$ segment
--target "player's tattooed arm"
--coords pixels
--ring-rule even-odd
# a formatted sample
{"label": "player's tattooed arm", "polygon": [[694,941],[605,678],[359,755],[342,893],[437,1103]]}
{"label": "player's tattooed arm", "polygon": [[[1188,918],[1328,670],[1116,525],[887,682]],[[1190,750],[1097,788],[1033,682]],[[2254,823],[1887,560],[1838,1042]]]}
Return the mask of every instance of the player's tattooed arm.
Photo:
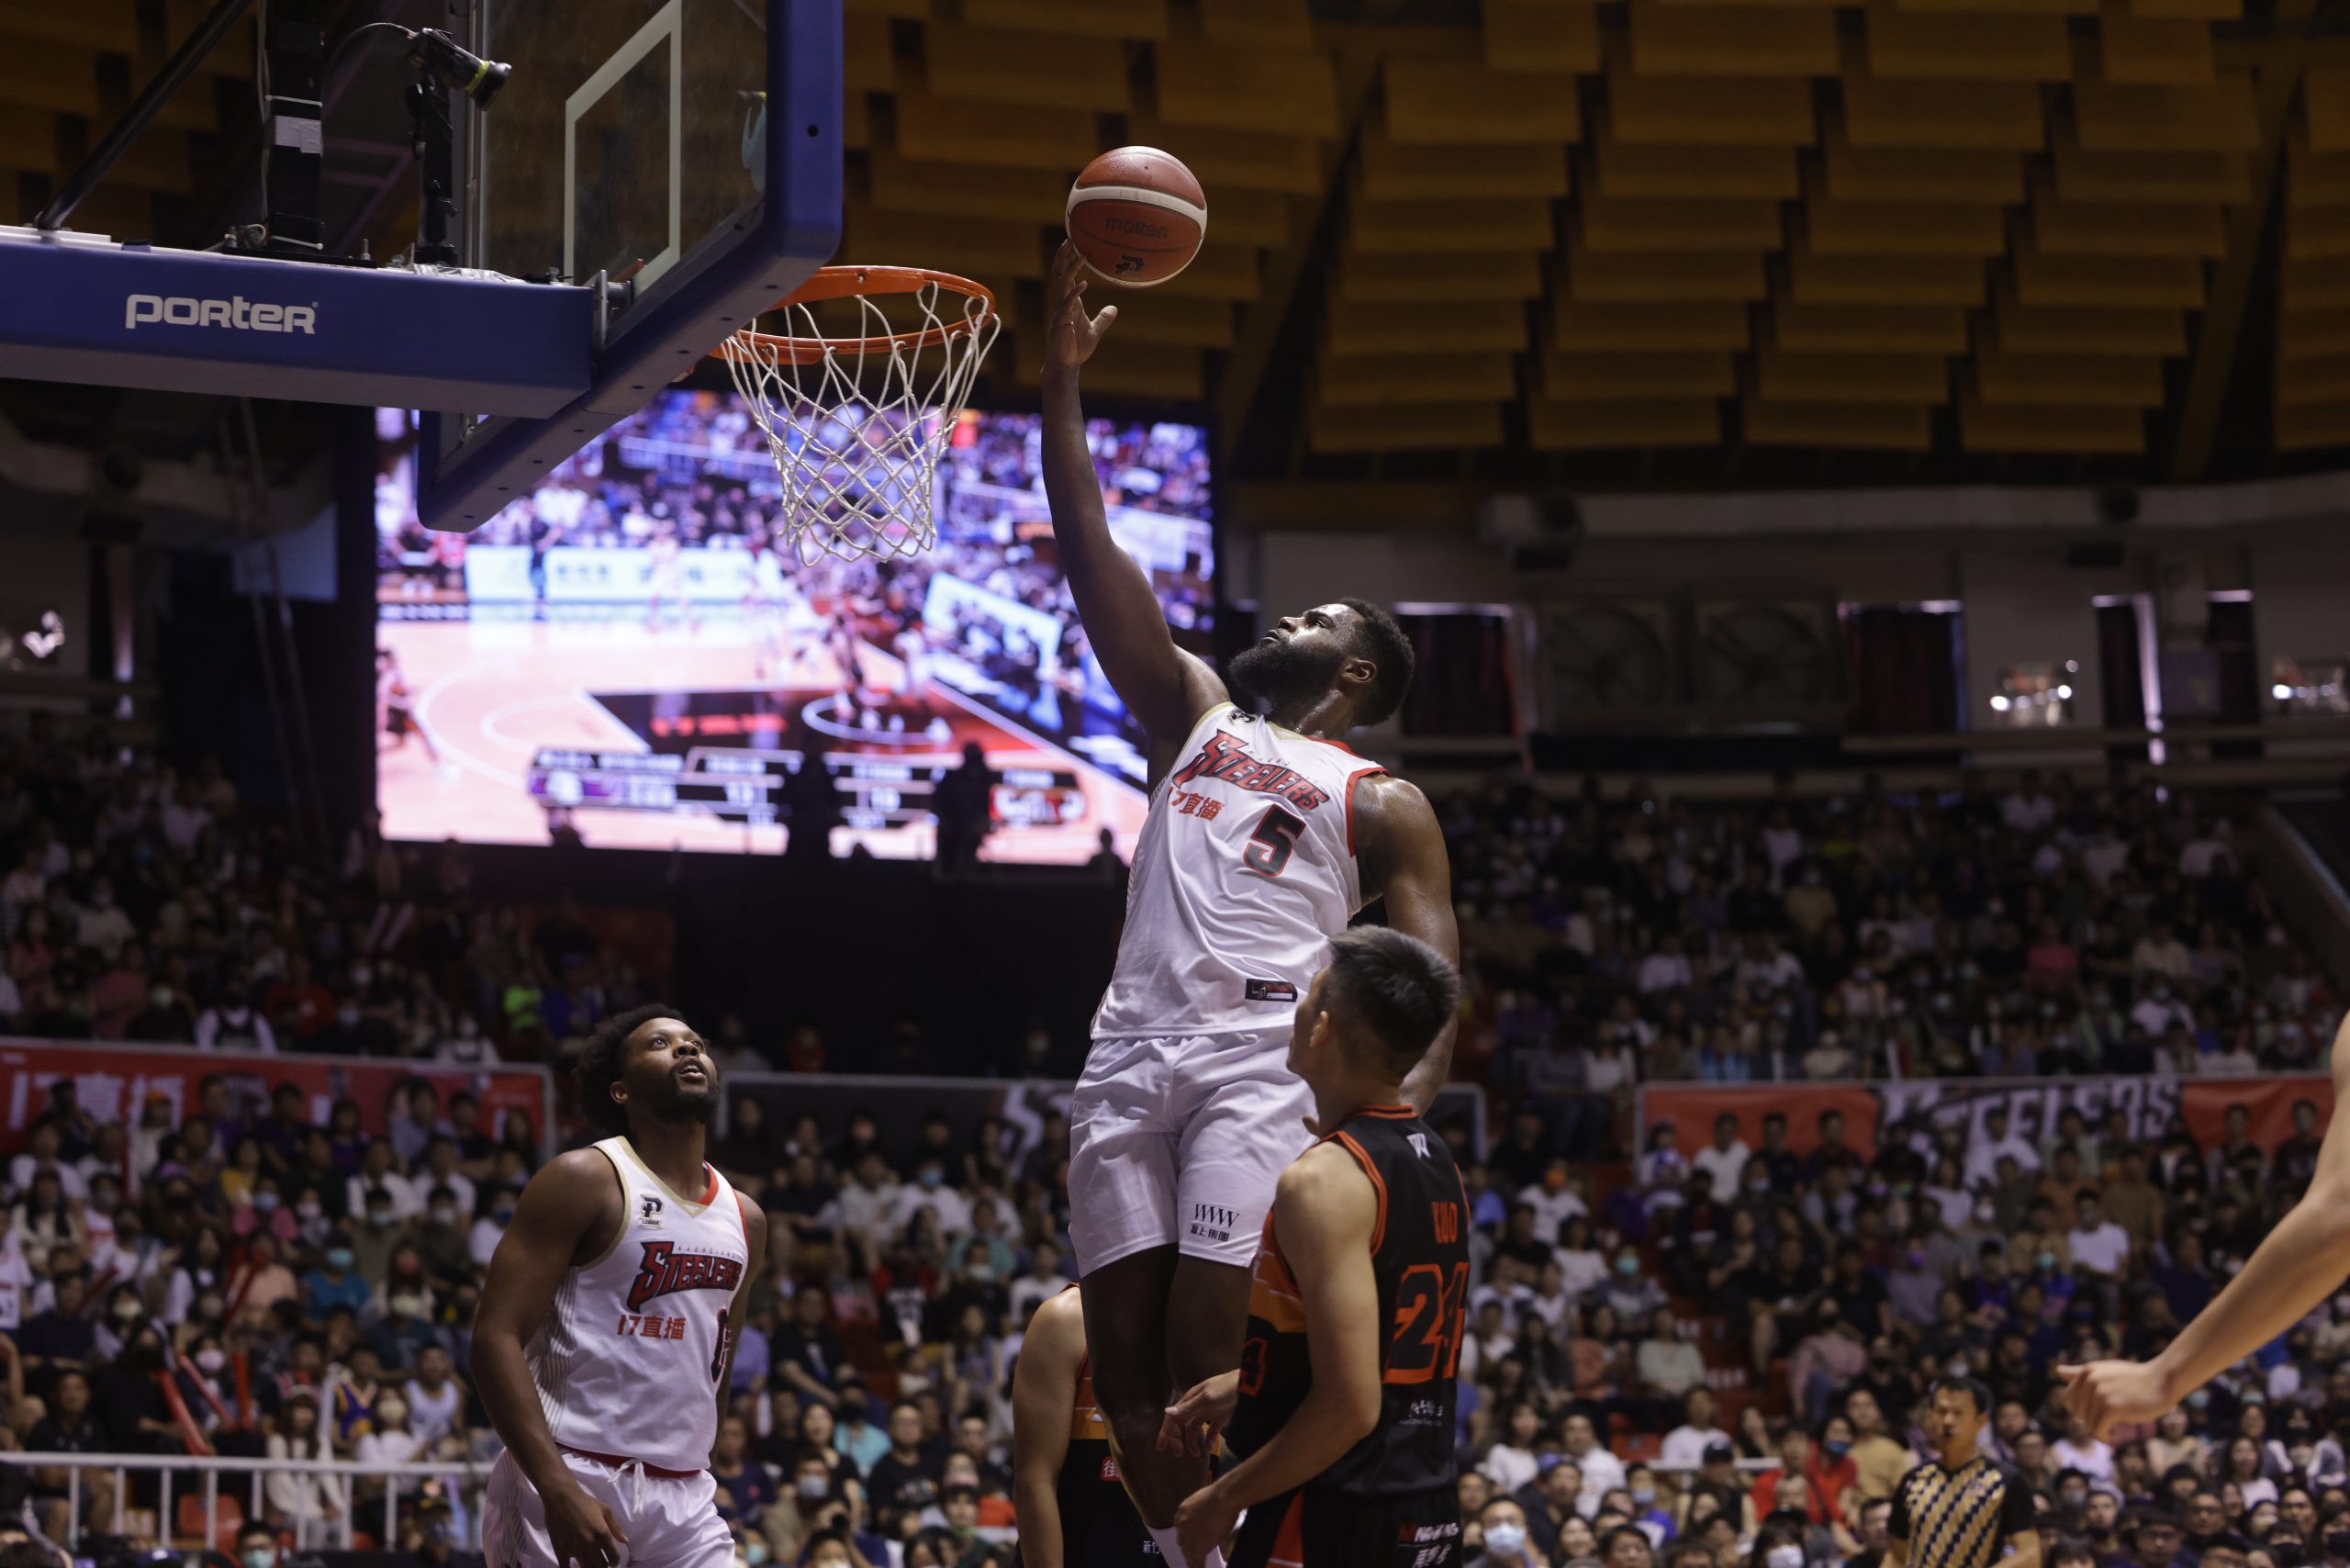
{"label": "player's tattooed arm", "polygon": [[[1356,826],[1366,893],[1384,898],[1388,925],[1427,943],[1449,960],[1459,963],[1459,938],[1450,890],[1449,854],[1438,819],[1424,793],[1409,782],[1387,774],[1364,779],[1355,793]],[[1424,1114],[1449,1076],[1457,1025],[1448,1025],[1402,1085],[1405,1100]]]}
{"label": "player's tattooed arm", "polygon": [[1065,241],[1055,259],[1047,290],[1052,301],[1043,379],[1042,467],[1059,561],[1078,609],[1086,636],[1110,683],[1149,735],[1162,746],[1177,746],[1203,712],[1228,698],[1222,680],[1207,664],[1176,646],[1147,575],[1110,533],[1099,477],[1087,442],[1078,373],[1117,316],[1113,305],[1093,315],[1086,309],[1084,267],[1073,245]]}
{"label": "player's tattooed arm", "polygon": [[743,1324],[747,1320],[753,1292],[764,1275],[768,1222],[760,1205],[736,1189],[737,1195],[747,1242],[747,1266],[730,1307],[722,1321],[714,1377],[716,1400],[722,1422],[729,1406],[732,1363]]}

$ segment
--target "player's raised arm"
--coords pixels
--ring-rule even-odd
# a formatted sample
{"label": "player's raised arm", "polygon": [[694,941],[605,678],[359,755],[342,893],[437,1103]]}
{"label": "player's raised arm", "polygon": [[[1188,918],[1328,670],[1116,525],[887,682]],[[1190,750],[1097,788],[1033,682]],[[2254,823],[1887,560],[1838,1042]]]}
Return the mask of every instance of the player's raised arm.
{"label": "player's raised arm", "polygon": [[2350,1119],[2342,1110],[2350,1094],[2350,1017],[2345,1019],[2333,1046],[2331,1064],[2336,1110],[2322,1141],[2313,1179],[2305,1194],[2276,1225],[2232,1282],[2154,1359],[2142,1364],[2118,1360],[2059,1368],[2067,1408],[2082,1417],[2101,1439],[2114,1425],[2154,1420],[2221,1371],[2280,1335],[2350,1275]]}
{"label": "player's raised arm", "polygon": [[1110,535],[1099,479],[1086,441],[1078,373],[1117,316],[1114,305],[1090,315],[1084,302],[1084,266],[1072,244],[1063,241],[1047,285],[1052,305],[1043,376],[1042,467],[1060,561],[1091,647],[1112,686],[1148,734],[1169,745],[1179,743],[1202,713],[1227,697],[1223,683],[1205,663],[1176,647],[1147,576]]}
{"label": "player's raised arm", "polygon": [[1311,1370],[1311,1385],[1289,1420],[1260,1449],[1186,1500],[1177,1515],[1178,1535],[1189,1561],[1199,1562],[1229,1534],[1241,1510],[1294,1489],[1320,1475],[1378,1427],[1382,1403],[1378,1285],[1371,1258],[1378,1200],[1361,1168],[1342,1147],[1323,1143],[1285,1170],[1275,1192],[1273,1228],[1302,1297]]}
{"label": "player's raised arm", "polygon": [[[1393,775],[1364,779],[1354,801],[1366,866],[1365,886],[1385,899],[1387,924],[1428,944],[1450,963],[1459,963],[1458,928],[1450,891],[1449,854],[1438,819],[1422,790]],[[1402,1085],[1404,1100],[1425,1115],[1440,1088],[1449,1079],[1457,1025],[1448,1025]]]}
{"label": "player's raised arm", "polygon": [[1045,1302],[1036,1310],[1023,1338],[1013,1377],[1013,1495],[1023,1568],[1064,1568],[1065,1555],[1058,1493],[1059,1472],[1069,1449],[1072,1409],[1083,1351],[1083,1324],[1079,1296],[1066,1292]]}
{"label": "player's raised arm", "polygon": [[593,1148],[562,1154],[529,1182],[517,1202],[514,1216],[494,1253],[477,1311],[469,1367],[485,1412],[542,1502],[557,1564],[598,1568],[620,1562],[627,1538],[607,1506],[588,1495],[564,1462],[546,1419],[524,1350],[545,1321],[564,1274],[592,1237],[600,1242],[617,1234],[619,1191],[611,1163]]}

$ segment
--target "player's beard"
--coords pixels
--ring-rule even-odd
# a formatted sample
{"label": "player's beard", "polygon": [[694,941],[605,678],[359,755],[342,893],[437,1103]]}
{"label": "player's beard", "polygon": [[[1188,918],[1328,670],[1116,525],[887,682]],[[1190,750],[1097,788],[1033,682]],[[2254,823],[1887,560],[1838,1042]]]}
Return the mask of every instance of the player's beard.
{"label": "player's beard", "polygon": [[656,1118],[666,1122],[699,1124],[706,1128],[713,1124],[718,1105],[714,1081],[694,1089],[679,1084],[673,1077],[664,1079],[661,1092],[652,1098],[649,1108]]}
{"label": "player's beard", "polygon": [[1255,643],[1230,660],[1225,672],[1230,684],[1272,708],[1318,697],[1334,688],[1344,654],[1335,649],[1326,656],[1299,646],[1293,638],[1281,638]]}

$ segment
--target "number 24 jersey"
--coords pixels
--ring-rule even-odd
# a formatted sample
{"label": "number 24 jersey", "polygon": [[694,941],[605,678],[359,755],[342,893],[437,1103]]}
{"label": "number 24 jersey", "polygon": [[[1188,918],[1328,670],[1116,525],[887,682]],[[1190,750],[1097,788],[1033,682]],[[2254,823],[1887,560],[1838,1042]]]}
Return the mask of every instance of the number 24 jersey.
{"label": "number 24 jersey", "polygon": [[[1364,1495],[1384,1495],[1449,1486],[1456,1480],[1455,1418],[1458,1360],[1470,1269],[1465,1189],[1449,1148],[1408,1105],[1380,1105],[1358,1110],[1321,1141],[1339,1143],[1360,1163],[1378,1193],[1378,1207],[1371,1249],[1381,1325],[1382,1411],[1378,1427],[1315,1481],[1315,1486]],[[1312,1385],[1303,1294],[1278,1244],[1274,1217],[1269,1214],[1253,1270],[1249,1321],[1241,1362],[1240,1397],[1226,1435],[1243,1458],[1257,1450],[1289,1421]]]}

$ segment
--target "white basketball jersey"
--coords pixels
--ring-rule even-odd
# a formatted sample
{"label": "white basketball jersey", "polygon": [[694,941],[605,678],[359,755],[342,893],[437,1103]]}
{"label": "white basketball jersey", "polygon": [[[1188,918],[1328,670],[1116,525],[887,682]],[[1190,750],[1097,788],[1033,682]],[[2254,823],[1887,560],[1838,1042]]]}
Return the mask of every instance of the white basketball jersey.
{"label": "white basketball jersey", "polygon": [[1363,778],[1385,771],[1339,744],[1304,736],[1226,703],[1203,714],[1154,793],[1132,866],[1125,924],[1113,974],[1093,1025],[1096,1036],[1164,1036],[1283,1028],[1326,957],[1329,938],[1344,928],[1363,904],[1354,843],[1354,789]]}
{"label": "white basketball jersey", "polygon": [[623,1136],[593,1145],[613,1163],[623,1191],[624,1217],[620,1235],[602,1257],[565,1272],[547,1318],[526,1352],[551,1434],[563,1448],[677,1471],[703,1471],[717,1431],[719,1364],[736,1291],[748,1266],[747,1236],[738,1200],[724,1178],[708,1167],[708,1186],[694,1201],[684,1198],[650,1171]]}

